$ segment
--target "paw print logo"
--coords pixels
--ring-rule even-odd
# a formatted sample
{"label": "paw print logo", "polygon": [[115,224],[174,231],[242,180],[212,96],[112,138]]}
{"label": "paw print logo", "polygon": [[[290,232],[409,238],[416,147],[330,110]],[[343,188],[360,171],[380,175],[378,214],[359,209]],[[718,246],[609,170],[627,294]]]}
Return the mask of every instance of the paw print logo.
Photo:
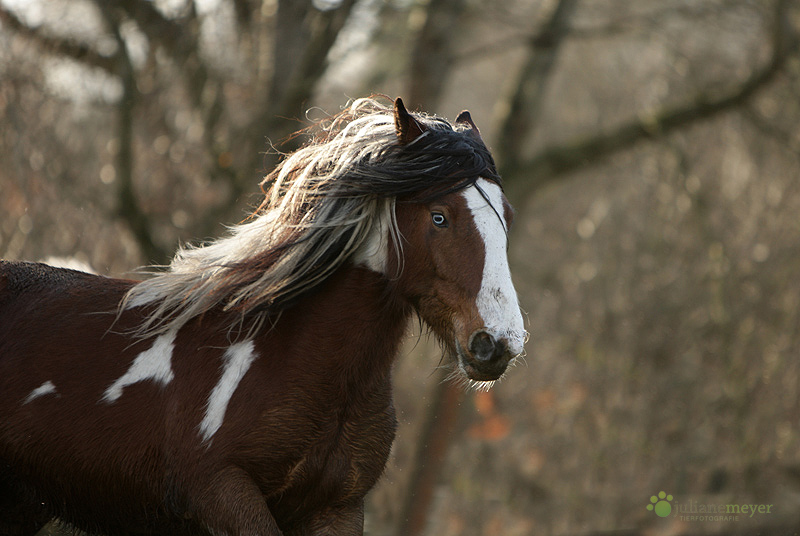
{"label": "paw print logo", "polygon": [[671,506],[670,501],[673,501],[673,496],[667,494],[663,491],[660,491],[657,496],[650,496],[650,504],[645,507],[649,511],[653,511],[660,517],[666,517],[670,515],[671,511]]}

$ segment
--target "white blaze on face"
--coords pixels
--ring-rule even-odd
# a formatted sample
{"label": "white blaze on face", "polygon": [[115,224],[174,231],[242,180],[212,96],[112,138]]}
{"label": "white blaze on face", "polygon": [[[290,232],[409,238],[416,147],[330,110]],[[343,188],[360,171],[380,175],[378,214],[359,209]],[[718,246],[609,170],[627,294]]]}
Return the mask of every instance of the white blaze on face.
{"label": "white blaze on face", "polygon": [[[498,340],[507,339],[511,355],[522,354],[525,338],[525,330],[517,296],[511,278],[507,255],[507,238],[502,191],[497,184],[482,178],[477,181],[476,185],[465,189],[463,194],[485,246],[484,270],[476,304],[484,323],[484,328]],[[486,195],[487,201],[478,189],[479,187]]]}

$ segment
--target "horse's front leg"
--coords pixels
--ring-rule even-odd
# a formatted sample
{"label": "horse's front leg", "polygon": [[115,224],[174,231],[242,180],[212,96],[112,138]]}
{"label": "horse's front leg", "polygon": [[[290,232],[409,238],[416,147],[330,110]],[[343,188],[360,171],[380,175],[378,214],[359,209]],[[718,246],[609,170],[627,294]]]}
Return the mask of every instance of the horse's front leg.
{"label": "horse's front leg", "polygon": [[272,515],[260,490],[247,473],[237,467],[231,467],[217,473],[197,499],[195,505],[195,518],[213,534],[231,536],[284,536]]}
{"label": "horse's front leg", "polygon": [[314,515],[303,528],[287,531],[286,536],[363,536],[364,509],[362,500],[357,503],[351,507],[329,508]]}

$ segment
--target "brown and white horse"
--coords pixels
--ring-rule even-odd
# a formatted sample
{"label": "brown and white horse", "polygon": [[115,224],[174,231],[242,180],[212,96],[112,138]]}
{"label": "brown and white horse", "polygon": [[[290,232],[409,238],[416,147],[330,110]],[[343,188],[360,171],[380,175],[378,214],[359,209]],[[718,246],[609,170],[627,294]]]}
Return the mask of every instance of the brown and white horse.
{"label": "brown and white horse", "polygon": [[169,268],[141,282],[108,278],[34,263],[0,262],[0,535],[32,535],[53,516],[89,532],[124,534],[303,535],[362,535],[364,498],[384,469],[396,429],[390,379],[391,367],[410,317],[415,311],[434,332],[466,381],[479,388],[491,385],[522,352],[526,335],[507,261],[507,232],[512,216],[491,157],[466,111],[452,124],[440,118],[408,112],[398,98],[393,107],[363,98],[322,126],[314,140],[284,159],[265,181],[266,199],[252,217],[216,242],[179,251]]}

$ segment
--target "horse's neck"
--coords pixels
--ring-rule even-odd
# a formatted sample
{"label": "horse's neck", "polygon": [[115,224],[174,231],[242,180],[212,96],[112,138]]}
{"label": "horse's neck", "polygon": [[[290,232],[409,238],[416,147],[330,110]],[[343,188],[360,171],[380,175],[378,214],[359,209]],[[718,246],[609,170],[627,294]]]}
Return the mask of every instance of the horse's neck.
{"label": "horse's neck", "polygon": [[388,375],[407,324],[411,309],[394,291],[393,284],[383,276],[366,268],[349,264],[342,267],[317,290],[308,295],[282,314],[276,326],[279,332],[283,323],[299,341],[294,342],[314,354],[312,359],[324,360],[343,374],[347,372],[353,380],[362,381],[373,375]]}

